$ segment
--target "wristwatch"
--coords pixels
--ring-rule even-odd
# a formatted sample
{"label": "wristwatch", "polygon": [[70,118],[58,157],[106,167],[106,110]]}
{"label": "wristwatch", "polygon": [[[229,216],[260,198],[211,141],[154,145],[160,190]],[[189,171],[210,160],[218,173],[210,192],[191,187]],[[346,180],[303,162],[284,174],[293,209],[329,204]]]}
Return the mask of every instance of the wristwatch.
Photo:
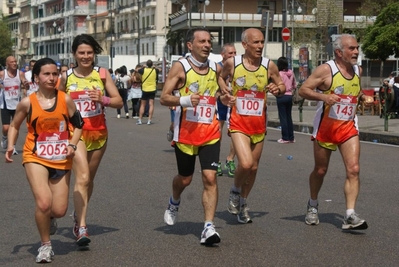
{"label": "wristwatch", "polygon": [[77,146],[73,144],[68,144],[68,146],[71,146],[74,150],[75,152],[77,150]]}

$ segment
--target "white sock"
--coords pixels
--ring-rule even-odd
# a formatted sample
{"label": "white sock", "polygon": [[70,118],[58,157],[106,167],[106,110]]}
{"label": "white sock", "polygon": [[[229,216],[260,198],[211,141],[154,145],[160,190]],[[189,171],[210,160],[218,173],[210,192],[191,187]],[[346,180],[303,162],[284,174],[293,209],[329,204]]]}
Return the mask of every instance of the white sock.
{"label": "white sock", "polygon": [[172,197],[174,196],[171,196],[170,199],[170,203],[176,206],[180,204],[180,199],[177,200]]}
{"label": "white sock", "polygon": [[314,200],[310,198],[309,201],[309,205],[313,207],[317,207],[318,205],[318,200],[316,200],[318,199]]}
{"label": "white sock", "polygon": [[213,226],[213,221],[205,221],[204,225],[204,229],[205,228],[209,226]]}
{"label": "white sock", "polygon": [[236,192],[241,193],[241,188],[237,188],[234,184],[231,189],[232,191]]}
{"label": "white sock", "polygon": [[355,212],[354,209],[347,209],[346,211],[346,215],[349,217],[351,214]]}
{"label": "white sock", "polygon": [[246,205],[246,198],[244,198],[240,197],[240,206],[244,205],[245,203]]}

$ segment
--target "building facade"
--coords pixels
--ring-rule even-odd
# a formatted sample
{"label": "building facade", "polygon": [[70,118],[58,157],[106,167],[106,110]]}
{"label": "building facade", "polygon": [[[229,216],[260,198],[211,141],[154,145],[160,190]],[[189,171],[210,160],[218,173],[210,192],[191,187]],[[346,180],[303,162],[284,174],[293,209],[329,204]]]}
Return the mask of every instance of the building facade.
{"label": "building facade", "polygon": [[[64,64],[72,63],[71,45],[75,36],[84,33],[90,34],[100,43],[104,50],[102,54],[107,60],[100,63],[112,68],[124,65],[130,68],[149,59],[156,60],[173,55],[181,55],[187,52],[184,41],[187,30],[193,27],[206,27],[211,31],[213,38],[213,53],[220,53],[223,43],[235,43],[238,53],[242,53],[241,34],[247,27],[257,27],[265,32],[266,42],[264,55],[274,60],[283,55],[289,56],[292,60],[292,67],[298,68],[299,49],[308,45],[311,57],[310,64],[315,66],[329,59],[331,54],[328,46],[330,35],[342,33],[345,29],[364,28],[374,22],[375,17],[366,17],[358,13],[365,0],[276,0],[272,1],[254,0],[239,1],[227,0],[24,0],[2,0],[3,12],[9,17],[10,28],[15,42],[15,54],[20,64],[25,64],[31,59],[38,59],[46,56]],[[283,42],[281,33],[283,28],[289,28],[291,36],[289,42]],[[390,71],[388,62],[386,72]]]}

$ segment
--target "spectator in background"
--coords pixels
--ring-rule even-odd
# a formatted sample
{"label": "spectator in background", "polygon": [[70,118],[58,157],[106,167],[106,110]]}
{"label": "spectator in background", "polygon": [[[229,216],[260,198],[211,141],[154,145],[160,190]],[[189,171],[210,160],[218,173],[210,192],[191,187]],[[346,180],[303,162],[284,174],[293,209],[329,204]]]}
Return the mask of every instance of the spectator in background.
{"label": "spectator in background", "polygon": [[135,74],[142,66],[137,64],[136,69],[131,69],[131,87],[129,97],[132,102],[132,116],[135,120],[139,118],[139,107],[140,99],[142,96],[141,80],[139,80]]}
{"label": "spectator in background", "polygon": [[35,82],[33,81],[32,80],[32,70],[36,62],[36,60],[31,60],[29,63],[29,71],[25,72],[25,77],[26,79],[29,83],[29,88],[27,88],[26,92],[26,96],[28,96],[33,93],[37,91],[38,88]]}
{"label": "spectator in background", "polygon": [[[129,75],[127,73],[127,69],[124,65],[118,69],[119,75],[115,82],[118,89],[118,91],[122,99],[125,113],[126,119],[129,119],[129,114],[127,102],[127,94],[128,90],[131,86],[131,79]],[[119,120],[121,112],[121,109],[117,108],[117,117]]]}
{"label": "spectator in background", "polygon": [[69,68],[74,68],[75,66],[75,65],[72,61],[69,65]]}
{"label": "spectator in background", "polygon": [[140,79],[142,83],[142,90],[143,92],[141,100],[140,107],[139,118],[136,124],[141,125],[142,123],[142,119],[145,109],[146,103],[149,102],[149,111],[147,124],[150,125],[154,110],[154,100],[156,93],[158,78],[159,74],[159,70],[153,67],[153,62],[150,60],[148,60],[145,67],[137,71]]}
{"label": "spectator in background", "polygon": [[280,57],[277,62],[277,66],[279,71],[280,76],[285,85],[286,89],[285,94],[280,97],[276,98],[277,101],[278,111],[280,121],[282,138],[276,141],[282,144],[291,143],[295,142],[294,136],[292,116],[292,92],[296,86],[295,76],[292,70],[288,68],[288,60],[284,57]]}
{"label": "spectator in background", "polygon": [[115,77],[116,79],[114,72],[112,68],[109,68],[108,70],[110,74],[113,81],[115,82]]}

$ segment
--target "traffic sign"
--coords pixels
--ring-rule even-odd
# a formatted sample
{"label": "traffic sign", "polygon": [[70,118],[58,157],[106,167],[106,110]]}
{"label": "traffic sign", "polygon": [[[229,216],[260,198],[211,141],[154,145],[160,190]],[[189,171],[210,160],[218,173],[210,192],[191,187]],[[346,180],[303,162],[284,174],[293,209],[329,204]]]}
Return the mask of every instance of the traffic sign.
{"label": "traffic sign", "polygon": [[282,29],[282,37],[283,41],[288,42],[290,39],[290,32],[289,28],[286,27]]}

